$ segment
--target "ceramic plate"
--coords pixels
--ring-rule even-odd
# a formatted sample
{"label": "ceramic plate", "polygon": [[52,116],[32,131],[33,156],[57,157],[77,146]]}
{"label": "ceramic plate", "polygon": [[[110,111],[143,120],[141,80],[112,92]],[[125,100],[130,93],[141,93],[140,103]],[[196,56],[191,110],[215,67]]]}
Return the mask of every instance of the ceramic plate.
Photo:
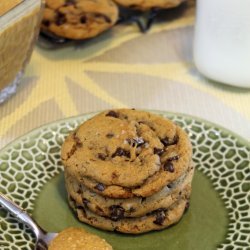
{"label": "ceramic plate", "polygon": [[[20,138],[0,151],[0,191],[5,194],[22,207],[30,212],[42,227],[49,231],[59,231],[70,226],[82,227],[106,239],[116,250],[175,249],[183,250],[218,249],[250,249],[250,147],[249,143],[233,133],[203,120],[185,115],[162,112],[155,112],[173,120],[187,131],[192,141],[194,154],[193,158],[196,165],[196,171],[193,183],[193,189],[190,208],[178,224],[168,229],[136,236],[102,231],[78,222],[67,204],[60,158],[60,147],[66,135],[81,122],[90,118],[94,114],[89,114],[63,120],[49,124],[35,130]],[[34,237],[28,229],[18,222],[5,211],[0,209],[0,250],[27,250],[32,249],[34,242]]]}

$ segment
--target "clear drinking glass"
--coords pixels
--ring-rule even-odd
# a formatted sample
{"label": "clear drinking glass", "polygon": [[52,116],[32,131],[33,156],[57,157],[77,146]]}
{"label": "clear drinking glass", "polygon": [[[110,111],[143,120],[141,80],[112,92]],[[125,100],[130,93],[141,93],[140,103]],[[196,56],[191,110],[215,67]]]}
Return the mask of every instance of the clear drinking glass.
{"label": "clear drinking glass", "polygon": [[194,45],[194,57],[195,63],[199,71],[210,79],[236,86],[246,87],[250,87],[250,0],[197,0],[197,8],[195,32]]}

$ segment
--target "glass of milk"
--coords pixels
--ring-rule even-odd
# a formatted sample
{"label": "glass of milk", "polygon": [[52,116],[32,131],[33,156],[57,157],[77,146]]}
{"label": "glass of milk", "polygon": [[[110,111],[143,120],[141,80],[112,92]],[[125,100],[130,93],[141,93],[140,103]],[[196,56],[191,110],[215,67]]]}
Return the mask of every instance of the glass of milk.
{"label": "glass of milk", "polygon": [[197,0],[197,7],[195,33],[194,44],[194,57],[195,63],[199,71],[207,77],[219,82],[242,87],[250,87],[250,0]]}

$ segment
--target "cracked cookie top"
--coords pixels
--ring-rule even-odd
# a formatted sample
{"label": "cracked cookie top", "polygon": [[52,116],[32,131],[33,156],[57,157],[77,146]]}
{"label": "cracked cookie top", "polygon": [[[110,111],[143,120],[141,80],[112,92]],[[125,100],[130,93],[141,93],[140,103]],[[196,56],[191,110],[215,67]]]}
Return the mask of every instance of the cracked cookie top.
{"label": "cracked cookie top", "polygon": [[153,181],[162,187],[154,187],[154,190],[162,188],[167,183],[161,180],[161,175],[170,182],[175,180],[187,171],[189,165],[191,160],[191,146],[189,141],[185,132],[169,120],[157,115],[142,111],[123,109],[102,112],[81,125],[67,137],[63,145],[61,154],[65,169],[70,175],[74,176],[80,181],[86,178],[98,183],[100,192],[108,186],[117,186],[121,188],[139,190],[146,184],[146,188],[152,189],[149,184]]}

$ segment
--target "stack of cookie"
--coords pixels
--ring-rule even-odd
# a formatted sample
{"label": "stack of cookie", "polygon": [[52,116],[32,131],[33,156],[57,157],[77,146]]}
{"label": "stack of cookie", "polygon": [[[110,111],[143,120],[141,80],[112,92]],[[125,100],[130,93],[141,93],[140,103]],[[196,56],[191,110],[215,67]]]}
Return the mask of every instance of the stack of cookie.
{"label": "stack of cookie", "polygon": [[62,147],[62,160],[65,167],[65,181],[70,205],[75,211],[80,221],[84,222],[102,229],[136,234],[165,228],[179,221],[188,205],[191,191],[191,183],[194,171],[192,163],[192,152],[191,145],[186,133],[179,127],[172,122],[160,116],[146,112],[126,109],[121,109],[102,112],[81,125],[67,137]]}

